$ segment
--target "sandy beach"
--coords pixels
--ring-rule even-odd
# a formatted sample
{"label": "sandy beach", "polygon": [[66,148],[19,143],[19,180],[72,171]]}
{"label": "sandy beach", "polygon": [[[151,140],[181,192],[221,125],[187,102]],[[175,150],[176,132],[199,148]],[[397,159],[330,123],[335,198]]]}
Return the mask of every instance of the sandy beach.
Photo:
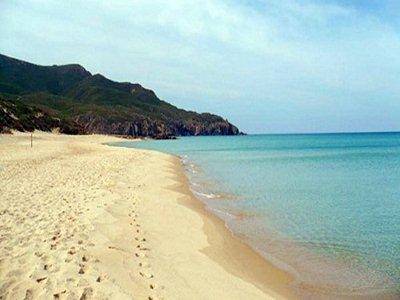
{"label": "sandy beach", "polygon": [[290,292],[284,288],[293,280],[287,274],[276,269],[229,232],[221,221],[206,211],[198,200],[193,198],[177,157],[153,151],[119,148],[103,144],[120,140],[114,137],[96,135],[86,136],[70,136],[35,132],[32,149],[29,134],[0,135],[0,299],[233,299],[257,299],[290,298]]}

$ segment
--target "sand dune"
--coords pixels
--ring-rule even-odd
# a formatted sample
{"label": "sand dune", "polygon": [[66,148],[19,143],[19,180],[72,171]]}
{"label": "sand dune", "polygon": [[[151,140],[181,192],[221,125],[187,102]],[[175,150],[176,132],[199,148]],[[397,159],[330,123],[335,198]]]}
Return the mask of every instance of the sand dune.
{"label": "sand dune", "polygon": [[0,299],[233,299],[265,299],[282,295],[280,285],[291,280],[283,273],[275,270],[246,246],[232,237],[216,219],[201,212],[201,205],[195,203],[188,192],[176,158],[157,152],[118,148],[101,144],[116,141],[116,138],[103,136],[69,136],[41,133],[34,133],[33,149],[30,145],[29,135],[18,133],[12,136],[0,135]]}

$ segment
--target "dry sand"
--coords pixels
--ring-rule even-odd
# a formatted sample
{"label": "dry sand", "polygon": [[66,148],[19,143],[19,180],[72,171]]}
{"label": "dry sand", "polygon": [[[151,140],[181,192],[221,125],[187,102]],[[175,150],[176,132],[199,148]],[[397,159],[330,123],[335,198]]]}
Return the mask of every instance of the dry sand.
{"label": "dry sand", "polygon": [[17,133],[13,135],[0,135],[0,299],[224,299],[265,299],[287,297],[291,296],[285,288],[292,280],[286,274],[275,269],[247,246],[231,235],[222,222],[205,211],[200,203],[192,197],[177,158],[157,152],[113,147],[101,144],[119,140],[109,136],[70,136],[41,133],[34,133],[33,149],[28,134]]}

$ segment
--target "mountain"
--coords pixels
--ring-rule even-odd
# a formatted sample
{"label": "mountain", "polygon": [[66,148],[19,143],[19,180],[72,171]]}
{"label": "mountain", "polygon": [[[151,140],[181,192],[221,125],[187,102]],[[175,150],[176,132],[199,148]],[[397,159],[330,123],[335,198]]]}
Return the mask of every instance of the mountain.
{"label": "mountain", "polygon": [[145,88],[136,83],[122,82],[115,82],[99,74],[93,75],[84,68],[78,64],[43,66],[36,65],[0,54],[0,132],[12,129],[27,131],[37,129],[49,131],[57,127],[60,132],[72,134],[81,133],[93,133],[160,138],[170,138],[176,136],[201,135],[235,135],[240,134],[238,128],[219,116],[208,113],[198,113],[181,109],[159,99],[153,91]]}

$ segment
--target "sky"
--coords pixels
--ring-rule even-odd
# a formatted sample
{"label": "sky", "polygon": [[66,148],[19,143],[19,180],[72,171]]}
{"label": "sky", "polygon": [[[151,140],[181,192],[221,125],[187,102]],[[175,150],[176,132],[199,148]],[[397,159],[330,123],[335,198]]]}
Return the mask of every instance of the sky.
{"label": "sky", "polygon": [[33,0],[0,0],[0,53],[42,65],[79,63],[94,74],[100,73],[113,80],[136,82],[155,91],[160,98],[180,107],[201,112],[207,111],[220,114],[248,133],[343,132],[372,131],[400,131],[400,0],[171,0],[55,1]]}

